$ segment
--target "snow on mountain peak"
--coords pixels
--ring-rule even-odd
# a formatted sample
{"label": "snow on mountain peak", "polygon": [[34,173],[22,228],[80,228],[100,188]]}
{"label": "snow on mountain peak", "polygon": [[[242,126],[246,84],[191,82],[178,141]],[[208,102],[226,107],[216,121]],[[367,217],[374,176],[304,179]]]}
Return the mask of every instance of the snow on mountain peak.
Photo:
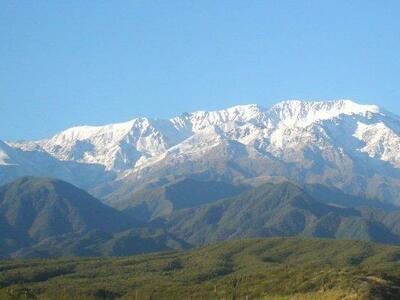
{"label": "snow on mountain peak", "polygon": [[5,149],[3,149],[3,147],[7,147],[5,143],[0,140],[0,165],[8,165],[7,161],[9,160],[8,154],[7,153]]}
{"label": "snow on mountain peak", "polygon": [[[338,117],[342,115],[358,115],[365,116],[369,113],[382,113],[377,106],[358,104],[349,100],[342,100],[323,102],[311,102],[295,100],[281,102],[267,109],[255,104],[233,106],[224,110],[212,111],[198,111],[183,114],[175,118],[165,119],[136,118],[127,122],[113,124],[102,126],[82,126],[70,128],[48,139],[35,142],[16,143],[11,146],[26,150],[31,149],[33,144],[46,151],[57,159],[104,165],[109,170],[122,171],[132,169],[140,162],[140,164],[164,154],[170,149],[175,146],[192,144],[194,151],[202,146],[195,143],[204,138],[196,135],[205,135],[217,142],[222,137],[226,140],[234,140],[246,145],[256,142],[262,144],[282,139],[279,134],[286,134],[284,128],[304,128],[314,123]],[[213,145],[212,141],[206,144]],[[276,132],[272,136],[272,130]],[[186,145],[183,149],[188,149]]]}
{"label": "snow on mountain peak", "polygon": [[[227,109],[215,111],[197,111],[190,113],[185,114],[180,117],[174,118],[170,121],[177,122],[191,126],[192,130],[195,132],[203,130],[210,126],[217,126],[224,127],[229,126],[233,123],[242,123],[249,122],[253,120],[257,120],[263,113],[264,109],[259,106],[255,104],[251,104],[247,105],[239,105],[231,107]],[[182,122],[182,119],[185,119],[185,122]]]}
{"label": "snow on mountain peak", "polygon": [[[158,144],[149,151],[158,150],[160,142],[155,135],[151,135],[156,131],[152,126],[152,120],[145,118],[137,118],[130,121],[101,126],[81,126],[70,128],[46,140],[42,140],[37,142],[41,147],[57,158],[63,160],[72,160],[80,162],[102,164],[108,169],[122,169],[133,166],[132,162],[139,158],[138,150],[146,153],[148,147],[149,139]],[[134,144],[134,147],[126,147],[130,144]],[[147,139],[141,139],[142,136],[147,137]]]}
{"label": "snow on mountain peak", "polygon": [[356,103],[350,100],[322,101],[310,101],[291,100],[278,103],[270,108],[269,113],[271,118],[274,122],[283,124],[290,127],[293,126],[307,126],[310,124],[323,120],[333,119],[341,115],[360,115],[365,116],[369,113],[380,113],[379,107],[374,105],[364,105]]}
{"label": "snow on mountain peak", "polygon": [[[400,199],[400,118],[374,105],[362,105],[349,100],[326,101],[308,101],[290,100],[265,108],[254,104],[240,105],[217,111],[197,111],[169,119],[137,118],[127,122],[101,126],[81,126],[68,129],[48,139],[35,142],[0,143],[0,166],[6,164],[27,164],[29,173],[46,164],[52,171],[60,160],[76,162],[101,165],[108,171],[118,180],[129,182],[130,186],[146,183],[162,176],[199,174],[232,180],[262,176],[283,176],[294,181],[313,183],[326,183],[356,193],[361,192],[373,197],[377,196],[383,199]],[[36,163],[31,165],[32,157],[36,157]],[[394,184],[391,189],[387,183]],[[71,176],[67,168],[66,175]],[[59,172],[64,172],[64,167]]]}

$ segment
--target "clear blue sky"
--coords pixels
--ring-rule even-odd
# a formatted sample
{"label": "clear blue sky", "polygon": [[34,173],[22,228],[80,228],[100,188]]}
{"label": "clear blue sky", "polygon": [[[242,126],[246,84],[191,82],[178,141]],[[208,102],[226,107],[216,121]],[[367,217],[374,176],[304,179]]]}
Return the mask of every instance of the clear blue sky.
{"label": "clear blue sky", "polygon": [[84,124],[101,124],[128,120],[136,116],[171,117],[186,111],[219,109],[237,104],[256,103],[266,106],[285,99],[323,99],[350,98],[362,103],[374,103],[400,114],[400,1],[327,1],[235,1],[231,0],[171,1],[134,0],[130,1],[21,1],[1,0],[0,5],[0,140],[34,139],[46,137],[70,126]]}

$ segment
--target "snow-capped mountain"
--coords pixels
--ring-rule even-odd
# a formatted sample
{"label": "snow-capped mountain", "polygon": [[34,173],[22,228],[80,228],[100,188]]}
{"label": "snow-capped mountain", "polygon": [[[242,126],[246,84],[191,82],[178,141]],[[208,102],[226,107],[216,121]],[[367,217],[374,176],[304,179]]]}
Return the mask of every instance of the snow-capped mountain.
{"label": "snow-capped mountain", "polygon": [[[257,119],[262,113],[259,107],[253,105],[233,107],[224,111],[208,112],[201,111],[166,120],[139,118],[123,123],[101,126],[85,126],[70,128],[49,139],[36,142],[36,144],[60,160],[70,160],[87,163],[92,163],[104,165],[109,170],[119,171],[130,170],[145,163],[148,159],[158,157],[177,145],[194,135],[217,127],[224,131],[230,131],[229,126],[236,126],[233,122],[243,125]],[[26,147],[25,143],[13,144],[19,147]]]}
{"label": "snow-capped mountain", "polygon": [[[10,145],[4,142],[0,141],[0,185],[21,176],[45,176],[59,178],[88,189],[96,186],[99,184],[113,179],[116,175],[107,172],[103,166],[97,165],[79,163],[72,161],[63,161],[56,158],[51,155],[35,143],[13,144]],[[19,145],[17,148],[15,145]]]}
{"label": "snow-capped mountain", "polygon": [[[259,178],[283,177],[301,183],[322,183],[340,188],[345,191],[400,204],[400,118],[374,105],[361,105],[348,100],[321,102],[309,102],[292,100],[279,103],[268,109],[255,105],[241,105],[218,111],[200,111],[189,113],[167,120],[139,118],[123,123],[101,126],[85,126],[70,128],[48,139],[34,142],[8,143],[8,146],[25,150],[37,147],[59,161],[71,161],[82,164],[100,165],[118,177],[116,181],[107,183],[107,188],[99,188],[105,196],[124,193],[128,189],[137,188],[150,182],[167,180],[172,176],[195,176],[233,181],[247,181]],[[0,164],[7,162],[7,153],[0,152]]]}

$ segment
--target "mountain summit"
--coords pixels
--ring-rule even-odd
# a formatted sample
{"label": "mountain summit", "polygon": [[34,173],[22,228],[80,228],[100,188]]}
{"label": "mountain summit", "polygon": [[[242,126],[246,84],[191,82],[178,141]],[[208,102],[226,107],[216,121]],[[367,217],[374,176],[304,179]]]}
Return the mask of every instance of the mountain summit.
{"label": "mountain summit", "polygon": [[275,120],[280,124],[284,124],[289,127],[297,126],[301,126],[305,127],[313,123],[325,120],[333,119],[338,117],[341,115],[345,115],[352,116],[350,115],[366,116],[369,114],[379,114],[381,111],[378,106],[372,105],[364,105],[358,104],[350,100],[342,100],[322,102],[310,102],[295,100],[290,101],[283,101],[273,106],[268,112],[269,118]]}
{"label": "mountain summit", "polygon": [[[352,116],[365,117],[370,114],[385,115],[377,106],[369,105],[361,105],[348,100],[343,100],[324,102],[308,102],[293,100],[281,102],[268,109],[253,104],[235,106],[221,111],[200,111],[189,113],[167,120],[143,118],[137,118],[127,122],[101,126],[83,126],[70,128],[48,139],[34,142],[53,156],[61,160],[70,160],[88,163],[96,163],[104,165],[106,168],[119,171],[133,168],[150,158],[158,156],[196,134],[205,131],[213,131],[217,134],[226,135],[230,138],[243,140],[245,136],[251,135],[260,130],[287,127],[305,127],[326,120],[331,120],[341,116]],[[248,135],[239,132],[238,128],[246,128]]]}
{"label": "mountain summit", "polygon": [[[312,102],[293,100],[279,103],[268,109],[255,105],[241,105],[218,111],[199,111],[182,115],[168,120],[139,118],[123,123],[101,126],[85,126],[70,128],[48,139],[33,142],[9,143],[11,147],[26,151],[35,147],[59,162],[73,162],[81,165],[102,167],[109,176],[106,180],[97,173],[89,178],[102,177],[102,182],[91,186],[96,196],[111,197],[115,191],[119,192],[127,186],[138,188],[151,182],[164,182],[177,177],[193,176],[202,179],[233,182],[252,181],[262,178],[286,178],[298,183],[322,183],[350,193],[400,204],[400,118],[374,105],[364,105],[346,100]],[[12,164],[8,154],[3,152],[1,161]]]}

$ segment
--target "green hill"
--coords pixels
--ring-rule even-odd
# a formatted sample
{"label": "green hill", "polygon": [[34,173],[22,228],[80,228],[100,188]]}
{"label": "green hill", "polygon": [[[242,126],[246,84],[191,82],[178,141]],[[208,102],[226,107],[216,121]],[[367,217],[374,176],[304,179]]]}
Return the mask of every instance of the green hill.
{"label": "green hill", "polygon": [[36,257],[78,255],[124,255],[156,251],[187,248],[187,244],[174,238],[164,230],[139,228],[146,226],[145,225],[102,203],[84,191],[64,181],[48,178],[24,177],[0,187],[0,257],[13,256]]}
{"label": "green hill", "polygon": [[398,213],[391,216],[389,225],[388,213],[370,208],[375,214],[381,216],[373,218],[359,209],[341,207],[317,201],[305,191],[292,183],[284,182],[285,183],[272,184],[268,183],[232,198],[220,200],[210,204],[195,208],[188,209],[176,212],[169,218],[167,225],[171,233],[193,244],[200,245],[228,239],[237,239],[249,237],[294,236],[302,236],[373,241],[383,243],[400,244],[400,236],[397,230],[400,218]]}
{"label": "green hill", "polygon": [[[34,257],[130,255],[157,251],[186,249],[193,245],[202,245],[219,241],[255,237],[298,236],[372,241],[389,244],[400,244],[400,212],[383,210],[371,207],[343,207],[331,203],[335,193],[329,193],[329,199],[314,199],[308,192],[297,186],[287,182],[268,184],[242,192],[243,187],[232,188],[223,183],[184,180],[162,188],[145,192],[145,197],[138,199],[139,207],[146,204],[148,215],[143,211],[141,221],[132,214],[109,207],[87,193],[63,181],[46,178],[24,177],[0,188],[0,257]],[[230,198],[219,199],[225,195],[240,194]],[[132,209],[139,213],[138,207],[133,206]],[[152,222],[146,223],[149,218]]]}
{"label": "green hill", "polygon": [[400,299],[400,247],[378,245],[364,242],[293,238],[270,238],[223,242],[184,252],[167,252],[129,257],[113,258],[72,258],[37,260],[0,260],[0,299],[7,299]]}
{"label": "green hill", "polygon": [[112,206],[123,211],[133,217],[145,221],[150,221],[159,218],[165,218],[174,212],[182,209],[196,207],[205,204],[210,203],[223,198],[233,197],[248,189],[246,186],[237,186],[223,182],[213,181],[201,181],[189,178],[186,178],[160,187],[145,189],[132,193],[127,193],[116,198],[108,202]]}

